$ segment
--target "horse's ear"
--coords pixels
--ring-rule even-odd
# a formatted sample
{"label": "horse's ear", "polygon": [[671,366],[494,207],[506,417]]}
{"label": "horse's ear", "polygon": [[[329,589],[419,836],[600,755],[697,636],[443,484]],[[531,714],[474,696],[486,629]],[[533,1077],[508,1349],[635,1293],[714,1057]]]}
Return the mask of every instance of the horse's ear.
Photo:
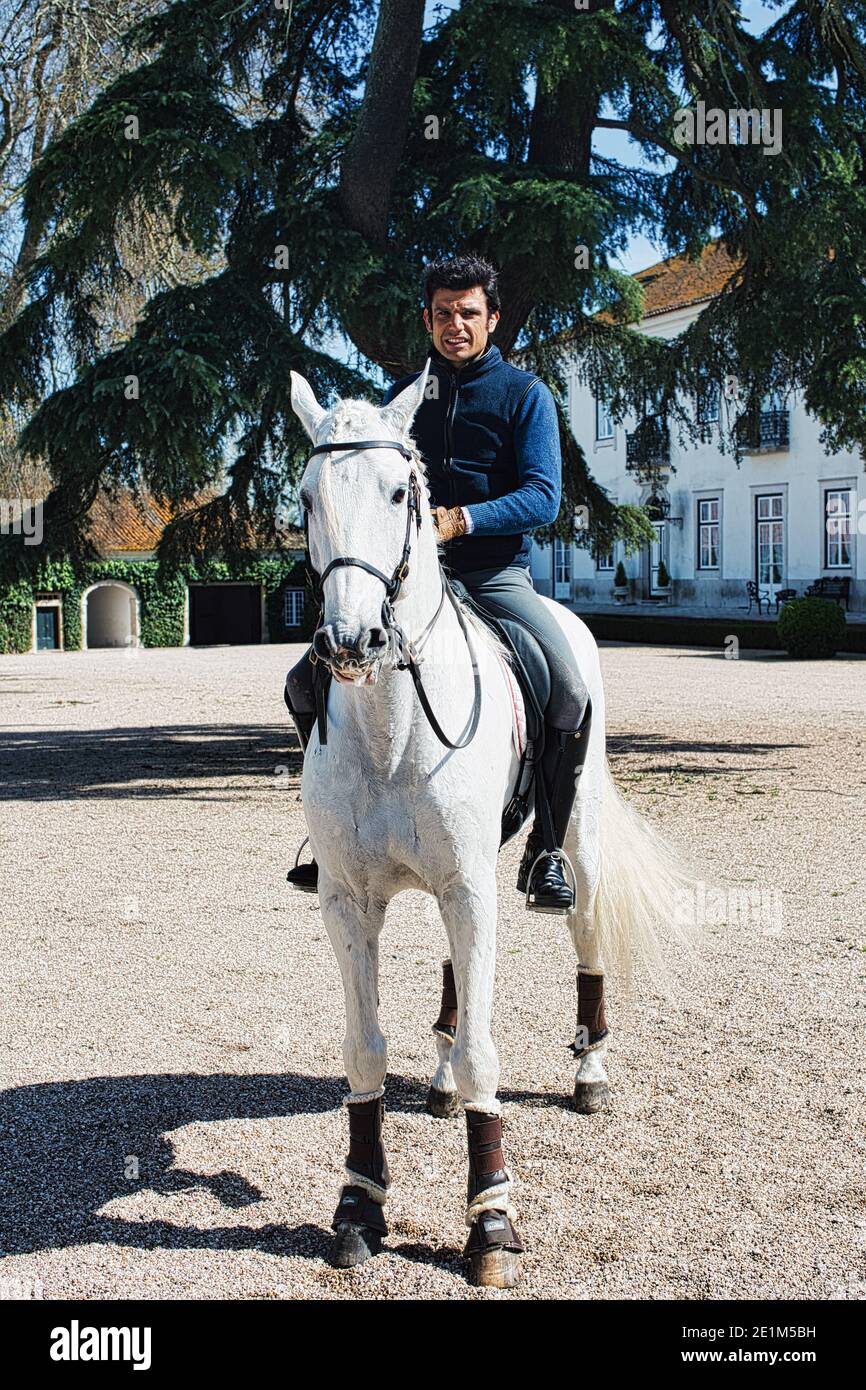
{"label": "horse's ear", "polygon": [[294,411],[300,420],[311,441],[316,442],[318,427],[327,412],[319,404],[310,385],[304,377],[295,371],[291,371],[291,403]]}
{"label": "horse's ear", "polygon": [[430,359],[428,359],[422,372],[417,379],[408,386],[381,411],[383,420],[395,428],[401,438],[406,434],[418,409],[425,397],[430,371]]}

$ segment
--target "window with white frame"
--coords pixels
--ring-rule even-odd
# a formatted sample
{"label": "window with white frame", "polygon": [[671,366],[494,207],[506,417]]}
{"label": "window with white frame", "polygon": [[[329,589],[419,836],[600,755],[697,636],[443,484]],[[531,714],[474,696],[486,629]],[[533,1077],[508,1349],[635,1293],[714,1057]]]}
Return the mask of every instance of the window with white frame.
{"label": "window with white frame", "polygon": [[715,570],[719,569],[720,543],[720,498],[704,498],[698,500],[698,569],[703,570]]}
{"label": "window with white frame", "polygon": [[570,596],[571,590],[573,550],[572,546],[557,538],[554,543],[554,598]]}
{"label": "window with white frame", "polygon": [[704,374],[699,387],[697,398],[697,413],[698,421],[705,424],[714,423],[719,420],[720,392],[719,381]]}
{"label": "window with white frame", "polygon": [[614,424],[609,405],[602,395],[597,395],[596,400],[596,441],[612,440],[614,436]]}
{"label": "window with white frame", "polygon": [[824,495],[825,539],[825,549],[824,566],[829,569],[846,569],[852,567],[852,514],[853,492],[851,488],[827,488]]}
{"label": "window with white frame", "polygon": [[305,597],[304,589],[286,589],[284,593],[284,624],[287,628],[301,626],[303,621]]}
{"label": "window with white frame", "polygon": [[604,552],[599,552],[596,557],[596,569],[599,571],[611,571],[615,568],[614,561],[614,553],[612,549]]}

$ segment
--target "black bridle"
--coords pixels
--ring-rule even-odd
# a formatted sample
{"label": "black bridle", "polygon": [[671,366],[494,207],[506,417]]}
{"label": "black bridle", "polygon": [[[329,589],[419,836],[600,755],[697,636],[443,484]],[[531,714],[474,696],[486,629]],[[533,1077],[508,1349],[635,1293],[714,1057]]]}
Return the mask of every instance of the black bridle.
{"label": "black bridle", "polygon": [[[430,634],[440,614],[447,594],[456,612],[472,663],[474,690],[472,718],[466,736],[459,742],[452,742],[444,733],[429,703],[418,668],[419,649],[406,637],[397,621],[393,608],[408,572],[414,516],[417,534],[421,526],[421,491],[414,466],[410,471],[407,499],[406,528],[401,556],[390,576],[363,559],[351,556],[341,556],[331,560],[320,576],[313,568],[309,552],[308,515],[305,508],[304,521],[307,571],[319,604],[319,623],[324,613],[324,581],[333,570],[340,567],[360,567],[380,580],[385,587],[382,609],[382,624],[387,633],[397,639],[401,653],[408,658],[397,662],[396,670],[409,670],[422,707],[436,736],[446,747],[456,750],[466,747],[475,735],[480,717],[481,695],[480,675],[463,613],[445,576],[441,575],[442,593],[438,607],[427,629],[425,640]],[[335,441],[319,445],[311,450],[309,458],[325,453],[386,448],[397,451],[412,464],[414,456],[407,447],[394,440]],[[325,684],[319,670],[319,659],[311,648],[309,659],[313,665],[319,739],[321,746],[327,743],[327,709]]]}

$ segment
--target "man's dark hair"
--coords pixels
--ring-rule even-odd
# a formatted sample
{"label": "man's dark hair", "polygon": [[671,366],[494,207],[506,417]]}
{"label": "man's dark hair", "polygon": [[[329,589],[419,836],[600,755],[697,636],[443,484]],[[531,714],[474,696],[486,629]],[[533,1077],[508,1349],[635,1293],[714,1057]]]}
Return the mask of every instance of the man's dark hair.
{"label": "man's dark hair", "polygon": [[483,289],[489,312],[498,312],[500,308],[498,285],[498,272],[491,264],[479,257],[471,255],[460,255],[454,257],[438,259],[428,264],[424,273],[423,284],[425,302],[428,312],[432,306],[433,295],[437,289],[466,290],[479,286]]}

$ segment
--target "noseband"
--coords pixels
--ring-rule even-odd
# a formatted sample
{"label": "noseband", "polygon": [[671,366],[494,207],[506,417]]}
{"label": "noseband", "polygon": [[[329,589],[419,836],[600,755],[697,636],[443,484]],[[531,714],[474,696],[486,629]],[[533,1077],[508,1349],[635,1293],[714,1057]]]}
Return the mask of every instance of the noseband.
{"label": "noseband", "polygon": [[[416,472],[411,468],[408,488],[406,528],[401,556],[390,576],[361,558],[341,555],[331,561],[320,575],[313,569],[309,553],[308,515],[305,509],[304,520],[307,570],[319,603],[319,621],[324,613],[324,581],[333,570],[340,567],[360,567],[380,580],[386,588],[382,608],[382,623],[387,632],[397,637],[401,651],[409,657],[396,663],[396,669],[410,671],[420,702],[437,738],[446,746],[456,750],[466,747],[474,736],[479,722],[481,698],[480,675],[463,613],[450,586],[442,574],[442,594],[437,610],[427,630],[428,637],[441,612],[446,593],[454,606],[472,662],[474,689],[472,718],[466,736],[459,742],[453,742],[444,734],[429,703],[418,669],[418,650],[405,635],[397,622],[393,607],[408,573],[413,515],[418,533],[421,526],[421,494]],[[414,455],[407,447],[393,440],[331,442],[316,446],[310,452],[309,458],[325,453],[382,449],[398,450],[411,464]],[[326,694],[318,657],[311,648],[309,658],[313,665],[319,739],[323,747],[327,741],[327,717]]]}

